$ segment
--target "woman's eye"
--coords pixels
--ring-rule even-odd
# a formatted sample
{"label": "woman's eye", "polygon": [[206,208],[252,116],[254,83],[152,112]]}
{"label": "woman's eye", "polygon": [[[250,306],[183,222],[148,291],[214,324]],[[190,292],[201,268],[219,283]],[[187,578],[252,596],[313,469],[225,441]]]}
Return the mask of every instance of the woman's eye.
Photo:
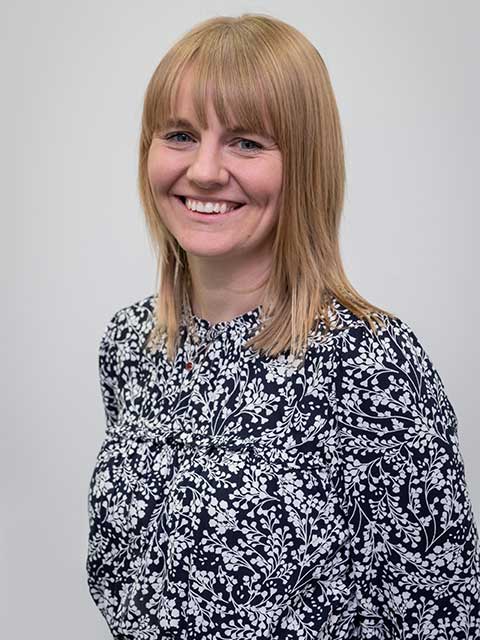
{"label": "woman's eye", "polygon": [[246,139],[239,139],[238,142],[246,142],[244,143],[255,145],[254,147],[249,149],[244,149],[247,151],[256,151],[263,148],[263,146],[259,143],[256,142],[252,140]]}
{"label": "woman's eye", "polygon": [[[185,136],[191,139],[191,138],[188,133],[182,132],[174,132],[176,133],[167,134],[167,135],[163,137],[168,141],[173,140],[178,136]],[[182,141],[178,140],[176,140],[180,142]]]}

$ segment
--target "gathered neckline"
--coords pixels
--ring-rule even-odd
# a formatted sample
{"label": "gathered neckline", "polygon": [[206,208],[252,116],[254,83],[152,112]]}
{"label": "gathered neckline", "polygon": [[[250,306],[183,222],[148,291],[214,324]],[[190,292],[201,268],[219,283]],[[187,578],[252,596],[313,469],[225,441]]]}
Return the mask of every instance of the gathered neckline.
{"label": "gathered neckline", "polygon": [[228,320],[221,321],[216,323],[211,323],[206,319],[196,315],[189,309],[184,307],[183,314],[183,324],[188,328],[188,320],[190,315],[191,326],[200,338],[208,337],[213,338],[222,333],[234,332],[237,330],[249,329],[257,323],[261,315],[262,309],[262,304],[244,313],[238,315]]}

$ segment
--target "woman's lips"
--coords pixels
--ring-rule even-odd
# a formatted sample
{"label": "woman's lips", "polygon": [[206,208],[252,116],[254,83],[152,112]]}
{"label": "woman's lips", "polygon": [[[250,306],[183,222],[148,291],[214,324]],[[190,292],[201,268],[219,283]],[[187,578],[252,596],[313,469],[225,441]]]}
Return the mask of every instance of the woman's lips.
{"label": "woman's lips", "polygon": [[181,196],[175,196],[185,210],[190,214],[195,217],[200,217],[205,219],[216,218],[223,218],[231,215],[243,208],[244,204],[240,204],[235,208],[229,211],[224,212],[226,213],[204,212],[194,211],[188,208],[185,203],[185,198]]}

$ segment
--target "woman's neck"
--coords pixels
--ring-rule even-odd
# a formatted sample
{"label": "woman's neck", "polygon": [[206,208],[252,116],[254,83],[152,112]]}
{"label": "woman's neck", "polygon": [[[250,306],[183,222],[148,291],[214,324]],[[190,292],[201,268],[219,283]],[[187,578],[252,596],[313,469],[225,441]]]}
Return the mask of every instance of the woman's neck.
{"label": "woman's neck", "polygon": [[228,321],[257,307],[262,303],[266,281],[270,265],[260,264],[250,265],[248,269],[235,269],[234,265],[230,264],[228,273],[218,267],[214,268],[209,264],[201,263],[193,261],[190,267],[191,271],[191,306],[193,314],[208,321],[211,325],[224,321]]}

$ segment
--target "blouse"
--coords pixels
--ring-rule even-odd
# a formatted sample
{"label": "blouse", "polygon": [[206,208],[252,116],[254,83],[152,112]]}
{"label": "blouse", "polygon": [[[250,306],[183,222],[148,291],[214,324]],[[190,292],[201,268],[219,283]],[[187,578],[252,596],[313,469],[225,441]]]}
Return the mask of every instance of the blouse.
{"label": "blouse", "polygon": [[181,324],[179,348],[174,361],[168,361],[164,344],[156,352],[145,349],[145,340],[154,324],[154,295],[116,311],[106,328],[99,347],[99,376],[106,421],[105,432],[89,486],[88,505],[89,531],[86,567],[90,594],[116,640],[255,640],[478,640],[480,636],[480,544],[459,445],[457,419],[440,377],[411,327],[403,320],[382,315],[386,326],[374,332],[335,298],[331,318],[337,325],[323,336],[324,320],[310,333],[305,359],[300,363],[287,351],[276,357],[262,355],[243,345],[257,330],[261,307],[216,325],[194,315],[192,320],[201,343],[193,344],[186,321]]}

